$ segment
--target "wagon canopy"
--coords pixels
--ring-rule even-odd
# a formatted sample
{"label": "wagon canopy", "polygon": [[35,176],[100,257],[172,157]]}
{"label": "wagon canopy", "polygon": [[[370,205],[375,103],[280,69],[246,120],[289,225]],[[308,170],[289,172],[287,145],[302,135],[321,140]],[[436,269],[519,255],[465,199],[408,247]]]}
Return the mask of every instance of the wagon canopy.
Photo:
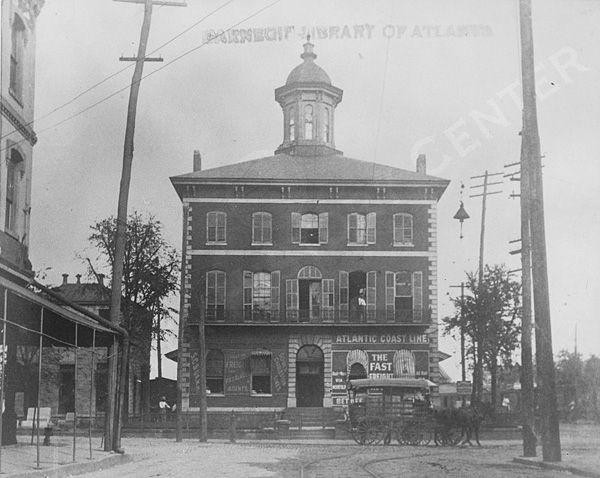
{"label": "wagon canopy", "polygon": [[368,379],[354,379],[349,381],[348,389],[384,387],[391,388],[412,388],[425,389],[438,386],[433,382],[426,379],[404,378],[390,378],[386,379],[382,378],[374,379],[366,378]]}

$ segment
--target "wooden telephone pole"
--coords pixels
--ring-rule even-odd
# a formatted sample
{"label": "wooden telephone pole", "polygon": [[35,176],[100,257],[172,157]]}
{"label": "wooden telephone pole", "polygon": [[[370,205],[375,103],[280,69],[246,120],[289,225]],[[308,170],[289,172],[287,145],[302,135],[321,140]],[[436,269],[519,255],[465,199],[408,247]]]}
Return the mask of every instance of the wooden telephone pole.
{"label": "wooden telephone pole", "polygon": [[531,9],[531,0],[519,0],[521,51],[521,61],[523,96],[523,116],[524,122],[522,135],[523,153],[523,163],[527,170],[522,172],[522,177],[528,172],[528,183],[527,192],[529,196],[533,294],[534,310],[536,329],[535,338],[536,344],[537,374],[539,389],[538,393],[541,418],[542,450],[543,460],[554,462],[561,460],[561,451],[555,383],[555,373],[553,357],[550,314],[543,195],[543,186],[540,143],[537,119],[534,54]]}
{"label": "wooden telephone pole", "polygon": [[[125,135],[122,172],[120,184],[116,225],[114,258],[112,275],[110,319],[114,324],[120,324],[121,312],[122,278],[123,274],[126,237],[128,202],[134,146],[134,135],[137,110],[137,104],[144,63],[147,59],[146,52],[150,28],[153,5],[184,6],[186,4],[152,0],[114,0],[121,2],[144,4],[144,14],[137,56],[132,59],[136,62],[130,89]],[[117,347],[115,341],[109,357],[109,381],[108,412],[105,427],[105,451],[120,450],[121,431],[124,395],[127,377],[127,351],[125,346],[121,351],[120,373],[117,386]]]}
{"label": "wooden telephone pole", "polygon": [[[479,185],[471,186],[471,189],[479,188],[483,188],[482,193],[470,195],[471,198],[482,197],[481,229],[480,234],[479,262],[478,267],[478,284],[480,287],[483,283],[484,269],[484,253],[485,225],[487,201],[487,195],[500,194],[502,191],[488,191],[488,187],[494,185],[502,184],[502,181],[489,183],[489,177],[502,175],[504,173],[490,173],[486,170],[483,175],[474,176],[470,179],[483,179],[483,184]],[[483,389],[483,351],[476,340],[474,344],[475,352],[474,356],[475,360],[473,375],[473,389],[471,403],[479,403],[482,401]],[[480,337],[482,335],[479,329],[476,336]]]}

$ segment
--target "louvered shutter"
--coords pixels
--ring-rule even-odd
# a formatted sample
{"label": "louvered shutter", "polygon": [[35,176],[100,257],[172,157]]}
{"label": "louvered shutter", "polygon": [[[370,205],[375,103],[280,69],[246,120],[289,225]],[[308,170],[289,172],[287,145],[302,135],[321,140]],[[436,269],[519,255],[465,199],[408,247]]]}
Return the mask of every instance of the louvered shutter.
{"label": "louvered shutter", "polygon": [[367,305],[366,307],[367,313],[367,320],[374,321],[376,317],[376,299],[377,295],[376,291],[376,287],[377,271],[371,271],[367,273],[366,281],[367,289],[366,301]]}
{"label": "louvered shutter", "polygon": [[286,317],[288,321],[298,322],[298,310],[299,306],[298,299],[298,279],[287,279],[286,282]]}
{"label": "louvered shutter", "polygon": [[271,274],[271,322],[278,322],[280,319],[280,271],[272,271]]}
{"label": "louvered shutter", "polygon": [[395,276],[394,272],[386,272],[385,286],[386,308],[386,316],[388,321],[394,321],[395,317]]}
{"label": "louvered shutter", "polygon": [[367,229],[367,239],[366,237],[367,244],[376,244],[376,213],[370,213],[366,215]]}
{"label": "louvered shutter", "polygon": [[244,320],[252,320],[252,311],[253,289],[253,275],[251,271],[243,271],[243,308]]}
{"label": "louvered shutter", "polygon": [[328,241],[328,213],[320,213],[319,216],[319,244],[326,244]]}
{"label": "louvered shutter", "polygon": [[339,312],[340,320],[344,321],[348,321],[349,303],[349,276],[348,272],[344,271],[339,271],[339,297],[338,301],[339,305]]}
{"label": "louvered shutter", "polygon": [[422,275],[423,277],[422,271],[415,271],[412,275],[412,281],[413,285],[412,289],[413,297],[413,322],[421,322],[423,315],[423,298]]}
{"label": "louvered shutter", "polygon": [[322,279],[322,302],[323,320],[329,322],[333,321],[334,317],[334,279]]}
{"label": "louvered shutter", "polygon": [[299,244],[300,242],[301,215],[300,213],[291,212],[291,240],[293,244]]}

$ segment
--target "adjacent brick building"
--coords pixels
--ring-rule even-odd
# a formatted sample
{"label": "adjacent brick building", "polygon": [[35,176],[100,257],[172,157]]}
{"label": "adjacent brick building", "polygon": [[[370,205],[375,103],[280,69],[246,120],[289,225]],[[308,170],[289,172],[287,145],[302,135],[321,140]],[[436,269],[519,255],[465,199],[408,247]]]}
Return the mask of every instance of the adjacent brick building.
{"label": "adjacent brick building", "polygon": [[351,377],[378,376],[414,376],[438,379],[437,255],[436,206],[449,181],[426,175],[425,156],[419,156],[415,172],[346,157],[336,148],[334,113],[343,91],[333,85],[327,73],[317,65],[310,40],[304,45],[303,62],[290,73],[285,85],[275,90],[275,98],[283,110],[283,141],[272,156],[202,171],[199,153],[195,153],[194,172],[170,178],[183,204],[184,229],[183,274],[183,333],[179,340],[179,358],[182,362],[183,410],[194,410],[198,405],[197,371],[201,361],[197,351],[197,330],[193,325],[203,311],[206,321],[208,409],[230,408],[266,410],[294,407],[335,407],[344,403],[346,380]]}

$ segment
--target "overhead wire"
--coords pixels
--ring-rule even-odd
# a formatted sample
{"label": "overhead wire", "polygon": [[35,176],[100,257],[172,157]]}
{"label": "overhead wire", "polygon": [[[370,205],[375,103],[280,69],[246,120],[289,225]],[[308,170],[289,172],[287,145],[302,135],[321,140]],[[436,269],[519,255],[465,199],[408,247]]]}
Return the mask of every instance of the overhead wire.
{"label": "overhead wire", "polygon": [[[194,47],[171,60],[155,70],[144,75],[139,81],[140,82],[149,77],[163,70],[174,63],[205,46],[207,44],[224,35],[234,28],[251,19],[280,2],[282,0],[275,0],[241,20],[233,24],[226,29],[218,33]],[[37,134],[41,134],[51,129],[53,129],[81,115],[105,102],[131,87],[130,83],[107,96],[83,109],[52,125],[42,129]],[[2,152],[13,147],[16,143],[17,145],[27,140],[23,139],[0,150]]]}

